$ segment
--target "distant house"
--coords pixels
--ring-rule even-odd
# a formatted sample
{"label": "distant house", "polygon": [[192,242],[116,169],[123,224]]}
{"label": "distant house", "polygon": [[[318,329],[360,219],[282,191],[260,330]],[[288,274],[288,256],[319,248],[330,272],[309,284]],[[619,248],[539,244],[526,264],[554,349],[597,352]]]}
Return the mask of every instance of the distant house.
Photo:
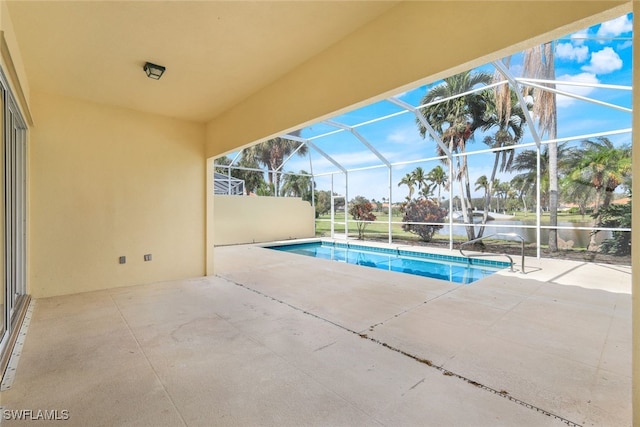
{"label": "distant house", "polygon": [[244,180],[238,179],[218,172],[214,172],[214,194],[219,195],[243,195],[245,186]]}

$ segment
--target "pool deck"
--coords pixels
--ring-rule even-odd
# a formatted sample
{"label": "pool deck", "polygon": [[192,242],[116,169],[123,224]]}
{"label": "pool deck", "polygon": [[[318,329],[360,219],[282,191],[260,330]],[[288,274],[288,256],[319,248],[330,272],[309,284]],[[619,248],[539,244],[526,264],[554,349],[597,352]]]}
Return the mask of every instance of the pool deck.
{"label": "pool deck", "polygon": [[[37,300],[12,388],[0,395],[4,409],[67,409],[71,418],[60,425],[305,425],[358,426],[382,425],[485,426],[542,425],[631,426],[631,267],[527,258],[525,273],[502,271],[467,286],[266,249],[256,244],[215,248],[216,276],[144,285]],[[5,421],[6,425],[25,424]]]}

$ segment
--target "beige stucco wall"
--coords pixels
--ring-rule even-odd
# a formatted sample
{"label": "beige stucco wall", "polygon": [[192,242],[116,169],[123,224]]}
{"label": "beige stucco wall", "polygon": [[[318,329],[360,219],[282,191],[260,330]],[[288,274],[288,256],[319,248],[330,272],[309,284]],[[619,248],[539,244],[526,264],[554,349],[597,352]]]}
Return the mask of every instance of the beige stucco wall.
{"label": "beige stucco wall", "polygon": [[214,216],[215,220],[214,235],[215,246],[222,245],[264,242],[297,238],[306,238],[315,236],[315,217],[314,210],[310,203],[297,198],[287,197],[256,197],[215,195],[214,200]]}
{"label": "beige stucco wall", "polygon": [[[40,93],[33,91],[31,104],[36,124],[31,132],[30,173],[31,182],[30,205],[29,272],[30,292],[35,298],[201,275],[205,272],[205,186],[204,129],[203,125]],[[143,254],[152,253],[152,262],[143,262]],[[127,257],[127,264],[120,265],[117,258],[122,255]]]}
{"label": "beige stucco wall", "polygon": [[10,14],[8,10],[6,1],[0,1],[0,59],[3,70],[6,76],[24,117],[28,124],[31,124],[31,116],[28,101],[30,97],[30,89],[29,82],[27,78],[22,58],[14,31]]}

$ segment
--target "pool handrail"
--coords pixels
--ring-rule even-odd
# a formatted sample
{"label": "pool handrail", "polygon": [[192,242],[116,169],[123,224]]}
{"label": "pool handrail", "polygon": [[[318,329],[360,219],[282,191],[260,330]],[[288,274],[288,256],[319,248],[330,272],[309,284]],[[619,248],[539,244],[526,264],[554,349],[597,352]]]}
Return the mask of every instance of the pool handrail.
{"label": "pool handrail", "polygon": [[[461,255],[469,259],[473,256],[483,256],[500,255],[505,256],[509,259],[510,263],[510,268],[513,273],[515,271],[513,266],[514,264],[513,260],[511,256],[505,253],[501,254],[493,254],[483,255],[485,254],[466,255],[463,251],[463,246],[481,241],[484,239],[499,236],[517,237],[521,242],[521,274],[525,274],[525,254],[524,256],[525,239],[517,233],[495,233],[489,235],[480,237],[466,242],[461,243],[459,249]],[[510,240],[508,239],[501,239],[504,240]]]}

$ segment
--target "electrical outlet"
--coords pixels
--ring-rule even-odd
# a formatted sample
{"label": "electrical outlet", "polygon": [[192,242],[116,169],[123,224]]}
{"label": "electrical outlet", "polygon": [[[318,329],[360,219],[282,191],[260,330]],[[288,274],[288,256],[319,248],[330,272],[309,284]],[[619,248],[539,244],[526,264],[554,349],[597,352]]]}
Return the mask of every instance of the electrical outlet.
{"label": "electrical outlet", "polygon": [[144,257],[144,261],[151,261],[152,259],[152,254],[145,254]]}
{"label": "electrical outlet", "polygon": [[126,262],[126,256],[120,256],[119,259],[119,264],[125,264]]}

